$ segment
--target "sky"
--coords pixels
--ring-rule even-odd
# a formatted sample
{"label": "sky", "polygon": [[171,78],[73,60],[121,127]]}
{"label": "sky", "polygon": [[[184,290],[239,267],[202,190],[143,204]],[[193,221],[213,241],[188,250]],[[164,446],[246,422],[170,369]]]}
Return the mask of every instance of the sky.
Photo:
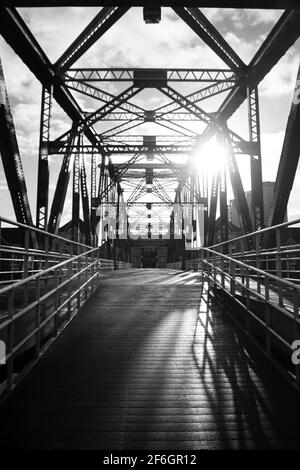
{"label": "sky", "polygon": [[[75,63],[73,67],[127,67],[228,68],[170,8],[162,8],[162,19],[160,25],[146,25],[143,20],[142,8],[131,8],[110,30]],[[21,154],[32,213],[35,218],[41,91],[40,83],[6,43],[0,37],[0,53]],[[259,85],[263,177],[263,181],[275,181],[276,173],[299,65],[300,40],[298,40]],[[57,8],[19,8],[18,11],[53,64],[77,36],[99,11],[99,8],[76,7]],[[255,53],[283,12],[279,10],[247,10],[206,8],[201,10],[209,19],[247,65]],[[14,215],[1,162],[0,165],[0,215],[14,220]],[[69,129],[70,121],[57,104],[53,108],[51,135],[52,139]],[[162,105],[169,100],[158,92],[150,93],[146,91],[133,98],[132,102],[149,109]],[[229,127],[243,137],[248,138],[246,102],[229,120]],[[298,169],[288,209],[288,219],[300,218],[300,173]],[[241,156],[238,161],[245,191],[250,190],[249,171],[249,157]],[[50,202],[53,195],[61,157],[52,156],[51,160],[50,185]],[[227,94],[223,94],[200,104],[205,111],[215,111]],[[75,92],[74,95],[84,110],[96,109],[100,104]],[[142,134],[165,134],[164,129],[145,124],[132,132]],[[108,83],[102,88],[116,95],[129,84]],[[185,95],[201,87],[193,84],[177,86],[171,85]],[[69,191],[65,207],[63,222],[69,218],[71,202]],[[200,132],[203,127],[193,123],[190,128]],[[105,125],[98,124],[97,130],[105,129]],[[89,164],[87,160],[87,169],[89,177]]]}

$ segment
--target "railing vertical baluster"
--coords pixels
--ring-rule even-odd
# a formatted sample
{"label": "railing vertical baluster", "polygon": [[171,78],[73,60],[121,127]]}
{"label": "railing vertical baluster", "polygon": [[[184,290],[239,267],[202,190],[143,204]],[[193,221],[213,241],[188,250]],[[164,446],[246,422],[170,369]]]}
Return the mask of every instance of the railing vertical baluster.
{"label": "railing vertical baluster", "polygon": [[[298,291],[295,287],[293,290],[293,307],[294,321],[294,325],[293,332],[294,340],[300,340],[300,336],[299,317],[299,293]],[[299,386],[300,384],[300,364],[296,364],[295,367],[296,378],[296,382]]]}
{"label": "railing vertical baluster", "polygon": [[252,334],[251,333],[251,323],[250,304],[250,292],[249,288],[250,286],[250,282],[249,269],[246,269],[246,305],[247,311],[246,322],[246,326],[248,335]]}
{"label": "railing vertical baluster", "polygon": [[56,268],[55,271],[55,277],[54,275],[55,285],[54,304],[54,330],[53,335],[56,336],[57,336],[58,332],[58,315],[59,297],[59,268]]}
{"label": "railing vertical baluster", "polygon": [[[276,231],[276,274],[278,278],[282,278],[282,263],[280,254],[281,252],[281,230],[277,228]],[[277,285],[278,295],[278,301],[280,306],[283,306],[283,298],[281,285],[278,281]]]}
{"label": "railing vertical baluster", "polygon": [[[26,279],[28,276],[29,253],[29,244],[30,236],[29,229],[26,229],[24,234],[25,238],[24,242],[25,253],[24,251],[23,271],[23,279]],[[24,305],[27,305],[29,300],[29,290],[27,282],[24,287],[23,293]]]}
{"label": "railing vertical baluster", "polygon": [[269,281],[268,277],[265,277],[265,314],[266,334],[266,351],[269,356],[271,356],[272,346],[272,336],[270,331],[271,323],[270,309],[269,300]]}
{"label": "railing vertical baluster", "polygon": [[[256,260],[255,265],[257,269],[260,269],[261,266],[260,261],[260,255],[259,257],[260,251],[259,234],[256,234],[255,237],[255,242]],[[261,278],[260,274],[257,273],[256,280],[257,278],[257,291],[260,295],[261,291]]]}
{"label": "railing vertical baluster", "polygon": [[72,293],[72,278],[71,280],[73,273],[73,261],[71,260],[68,265],[68,301],[67,310],[68,320],[70,320],[72,313],[72,301],[71,297]]}
{"label": "railing vertical baluster", "polygon": [[36,317],[35,326],[37,330],[35,337],[35,358],[37,359],[40,355],[41,335],[40,327],[41,319],[41,315],[40,317],[41,311],[41,305],[40,298],[41,294],[40,283],[41,278],[39,276],[36,281],[36,295],[38,303],[37,305],[36,312]]}
{"label": "railing vertical baluster", "polygon": [[8,355],[7,364],[7,385],[6,387],[8,391],[12,389],[13,383],[13,367],[14,357],[13,353],[14,345],[14,307],[14,289],[12,289],[9,294],[8,299],[8,317],[9,321],[7,337],[7,357]]}

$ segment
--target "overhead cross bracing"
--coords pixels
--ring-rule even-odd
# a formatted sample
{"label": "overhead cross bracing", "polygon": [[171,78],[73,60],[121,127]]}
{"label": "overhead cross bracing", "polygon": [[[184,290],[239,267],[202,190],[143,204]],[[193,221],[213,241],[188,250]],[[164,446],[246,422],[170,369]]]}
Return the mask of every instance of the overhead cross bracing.
{"label": "overhead cross bracing", "polygon": [[[227,226],[226,198],[228,193],[233,193],[244,233],[264,226],[264,218],[258,85],[299,37],[299,10],[288,8],[282,13],[248,65],[238,54],[201,9],[201,2],[185,2],[174,5],[170,2],[157,2],[160,7],[169,7],[169,11],[185,24],[197,42],[204,43],[219,60],[220,67],[208,66],[200,61],[193,67],[158,67],[124,66],[120,64],[110,67],[99,64],[89,66],[80,62],[92,48],[101,43],[107,33],[121,20],[124,24],[134,2],[105,2],[96,15],[59,57],[54,63],[50,61],[17,10],[13,7],[1,8],[1,34],[43,85],[36,218],[37,227],[58,233],[72,184],[73,217],[79,219],[81,211],[86,222],[86,238],[95,242],[96,209],[104,202],[129,201],[131,206],[150,194],[155,202],[175,203],[200,201],[205,205],[206,221],[206,239],[214,240],[219,211],[223,206],[222,223]],[[245,100],[248,104],[248,122],[249,138],[241,134],[227,122]],[[220,146],[226,148],[226,168],[218,175],[206,174],[205,163],[209,158],[209,152],[218,153]],[[72,121],[69,129],[62,133],[55,131],[52,111],[55,101],[62,107]],[[250,163],[252,198],[250,206],[246,200],[243,180],[239,174],[240,160],[248,157]],[[51,204],[49,193],[51,173],[50,160],[61,166]],[[284,214],[288,196],[283,200],[277,197],[273,213]],[[159,14],[144,10],[145,23],[164,21]],[[134,165],[153,162],[151,173],[146,168],[134,169]],[[216,141],[215,147],[205,148],[211,139]],[[164,164],[165,170],[154,167]],[[227,231],[221,230],[223,238]]]}

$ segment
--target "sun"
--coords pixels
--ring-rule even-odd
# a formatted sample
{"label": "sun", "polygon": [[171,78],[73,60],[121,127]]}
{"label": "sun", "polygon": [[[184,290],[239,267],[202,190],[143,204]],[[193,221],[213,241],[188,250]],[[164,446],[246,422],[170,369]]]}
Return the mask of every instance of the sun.
{"label": "sun", "polygon": [[195,152],[192,158],[193,164],[199,173],[200,174],[206,173],[206,174],[211,176],[223,168],[226,158],[226,152],[224,147],[217,141],[216,137],[212,137],[209,142],[199,149],[197,153]]}

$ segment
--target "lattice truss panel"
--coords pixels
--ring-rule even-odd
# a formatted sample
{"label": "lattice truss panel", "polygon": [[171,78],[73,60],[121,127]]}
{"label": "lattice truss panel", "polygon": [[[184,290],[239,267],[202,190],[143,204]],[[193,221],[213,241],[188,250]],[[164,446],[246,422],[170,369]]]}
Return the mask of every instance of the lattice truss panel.
{"label": "lattice truss panel", "polygon": [[[289,9],[283,13],[249,64],[245,64],[229,44],[198,7],[186,5],[171,5],[173,12],[195,33],[195,39],[204,42],[219,59],[222,66],[218,68],[206,68],[200,57],[195,68],[150,68],[130,67],[102,68],[100,55],[98,67],[79,67],[83,55],[102,40],[102,36],[120,20],[125,21],[132,2],[116,2],[102,8],[55,63],[51,63],[16,9],[12,7],[0,7],[0,31],[3,37],[30,69],[42,84],[39,163],[38,167],[36,223],[39,228],[58,233],[67,199],[71,191],[72,204],[71,225],[72,237],[78,240],[81,216],[83,218],[86,241],[90,244],[97,243],[95,233],[101,204],[125,205],[129,223],[132,227],[150,224],[163,231],[173,213],[173,205],[185,203],[203,204],[205,209],[205,243],[214,243],[218,222],[221,240],[228,238],[227,186],[232,189],[244,233],[264,227],[262,180],[258,85],[299,37],[300,11]],[[18,198],[13,199],[18,221],[31,224],[32,220],[13,123],[10,112],[3,74],[1,68],[1,154],[11,194],[18,187]],[[292,187],[299,156],[299,140],[295,136],[299,121],[298,100],[293,100],[278,172],[270,223],[274,224],[282,221]],[[243,137],[228,126],[228,121],[243,103],[248,105],[248,138]],[[54,101],[64,110],[71,122],[69,129],[59,135],[52,130],[52,109]],[[250,207],[247,203],[238,164],[238,158],[249,158],[252,196]],[[49,175],[50,157],[61,164],[52,201],[49,200]],[[146,6],[144,10],[145,22],[159,22],[160,16],[152,17]],[[17,171],[8,170],[9,165],[16,167]],[[288,180],[287,188],[283,193],[283,186]],[[211,161],[218,161],[213,169]],[[160,103],[155,106],[150,105],[155,101]]]}

